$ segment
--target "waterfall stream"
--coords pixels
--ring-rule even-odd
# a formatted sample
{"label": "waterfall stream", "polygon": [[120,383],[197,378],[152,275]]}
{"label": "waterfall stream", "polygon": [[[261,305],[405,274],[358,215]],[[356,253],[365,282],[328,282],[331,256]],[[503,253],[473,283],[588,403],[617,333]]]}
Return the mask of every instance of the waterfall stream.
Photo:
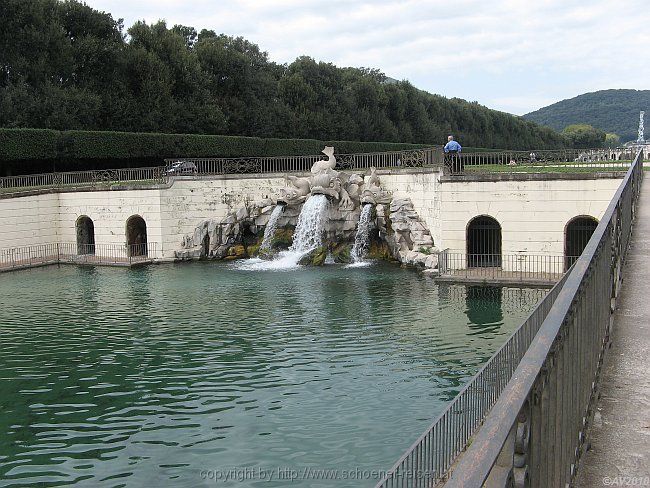
{"label": "waterfall stream", "polygon": [[372,216],[373,204],[367,204],[363,206],[360,216],[355,237],[355,241],[351,252],[351,256],[354,263],[362,262],[369,249],[370,243],[370,233],[372,226]]}
{"label": "waterfall stream", "polygon": [[325,195],[312,195],[305,203],[302,208],[293,237],[293,242],[288,251],[304,254],[322,245],[322,236],[323,226],[327,216],[328,201]]}
{"label": "waterfall stream", "polygon": [[277,204],[274,209],[266,226],[264,232],[263,239],[262,243],[260,247],[260,251],[267,252],[271,250],[272,241],[276,231],[278,221],[284,209],[284,205]]}
{"label": "waterfall stream", "polygon": [[304,255],[322,245],[322,234],[328,215],[328,207],[329,203],[325,195],[312,195],[304,204],[299,215],[293,238],[293,242],[288,250],[280,252],[273,260],[267,261],[257,258],[248,260],[236,266],[240,269],[247,270],[283,270],[296,268],[300,260]]}

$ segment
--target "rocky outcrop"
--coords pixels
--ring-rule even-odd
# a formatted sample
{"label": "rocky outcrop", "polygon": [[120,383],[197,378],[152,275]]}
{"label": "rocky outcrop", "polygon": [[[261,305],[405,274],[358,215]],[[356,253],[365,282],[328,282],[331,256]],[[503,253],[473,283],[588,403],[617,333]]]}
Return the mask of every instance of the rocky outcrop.
{"label": "rocky outcrop", "polygon": [[380,211],[385,215],[382,219],[378,219],[380,231],[384,228],[386,233],[386,239],[395,258],[402,263],[407,265],[430,269],[437,269],[438,265],[437,249],[435,248],[433,239],[427,226],[415,210],[412,201],[406,197],[402,199],[392,199],[387,212],[385,206],[377,206],[377,212],[379,216]]}
{"label": "rocky outcrop", "polygon": [[274,208],[273,202],[269,200],[264,200],[248,206],[240,208],[220,220],[211,219],[204,221],[197,226],[193,234],[186,235],[182,242],[182,249],[175,252],[176,259],[197,259],[202,258],[233,259],[243,257],[250,257],[249,247],[259,247],[259,235],[268,221]]}

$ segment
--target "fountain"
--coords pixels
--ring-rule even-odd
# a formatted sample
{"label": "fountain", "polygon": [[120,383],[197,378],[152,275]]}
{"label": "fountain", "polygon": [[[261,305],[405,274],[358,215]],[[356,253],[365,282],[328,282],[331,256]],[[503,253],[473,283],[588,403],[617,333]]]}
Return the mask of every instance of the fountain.
{"label": "fountain", "polygon": [[255,258],[250,259],[237,266],[239,269],[256,271],[265,270],[289,270],[299,266],[301,259],[322,245],[322,237],[324,224],[327,218],[328,199],[323,195],[313,195],[306,200],[299,215],[293,238],[293,242],[289,249],[279,252],[277,256],[270,260]]}
{"label": "fountain", "polygon": [[332,263],[344,263],[354,267],[368,265],[367,257],[390,259],[421,268],[437,268],[437,252],[427,225],[418,215],[409,198],[394,199],[391,193],[383,189],[376,169],[371,167],[369,174],[336,171],[337,162],[333,147],[327,146],[322,151],[328,158],[314,163],[309,174],[305,176],[286,175],[287,186],[281,189],[277,197],[254,202],[231,212],[220,220],[207,220],[198,225],[193,233],[183,238],[182,249],[175,253],[177,260],[206,258],[229,260],[245,258],[236,265],[239,269],[262,270],[277,270],[292,269],[303,264],[320,265]]}
{"label": "fountain", "polygon": [[267,253],[271,251],[272,240],[275,235],[277,228],[278,221],[284,210],[284,205],[278,204],[274,208],[269,220],[265,227],[264,232],[262,243],[259,248],[260,253]]}
{"label": "fountain", "polygon": [[324,194],[318,194],[310,197],[303,206],[294,232],[293,243],[288,251],[304,254],[322,246],[322,241],[323,225],[327,218],[328,201]]}
{"label": "fountain", "polygon": [[351,252],[351,256],[354,263],[362,263],[370,247],[370,233],[373,223],[371,219],[373,208],[373,204],[368,203],[363,206],[358,224],[353,247]]}

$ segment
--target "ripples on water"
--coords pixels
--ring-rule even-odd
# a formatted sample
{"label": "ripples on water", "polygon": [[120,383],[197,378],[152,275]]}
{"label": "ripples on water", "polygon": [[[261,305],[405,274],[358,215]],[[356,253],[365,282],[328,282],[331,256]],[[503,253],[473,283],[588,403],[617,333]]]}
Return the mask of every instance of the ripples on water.
{"label": "ripples on water", "polygon": [[[335,266],[282,273],[245,271],[224,263],[197,263],[132,270],[101,268],[53,267],[0,275],[0,394],[0,484],[25,485],[80,484],[90,486],[215,486],[203,471],[241,467],[269,469],[288,468],[388,469],[509,334],[544,293],[538,290],[500,289],[439,285],[410,271],[388,266],[352,269]],[[309,480],[291,486],[373,486],[376,479],[337,483]],[[286,481],[269,483],[253,477],[243,482],[218,482],[216,486],[286,486]]]}

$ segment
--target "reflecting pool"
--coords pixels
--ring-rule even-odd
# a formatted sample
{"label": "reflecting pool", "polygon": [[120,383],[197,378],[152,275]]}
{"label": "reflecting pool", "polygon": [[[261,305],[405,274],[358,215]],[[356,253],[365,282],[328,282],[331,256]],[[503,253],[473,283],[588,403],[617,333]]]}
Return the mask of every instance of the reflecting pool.
{"label": "reflecting pool", "polygon": [[[334,266],[278,272],[245,271],[230,263],[197,263],[133,269],[50,267],[0,275],[0,484],[110,486],[288,486],[290,477],[298,478],[290,486],[373,486],[377,479],[372,470],[387,470],[515,328],[544,294],[544,290],[438,285],[412,271],[388,265],[353,268]],[[320,469],[337,470],[338,480],[323,480]]]}

